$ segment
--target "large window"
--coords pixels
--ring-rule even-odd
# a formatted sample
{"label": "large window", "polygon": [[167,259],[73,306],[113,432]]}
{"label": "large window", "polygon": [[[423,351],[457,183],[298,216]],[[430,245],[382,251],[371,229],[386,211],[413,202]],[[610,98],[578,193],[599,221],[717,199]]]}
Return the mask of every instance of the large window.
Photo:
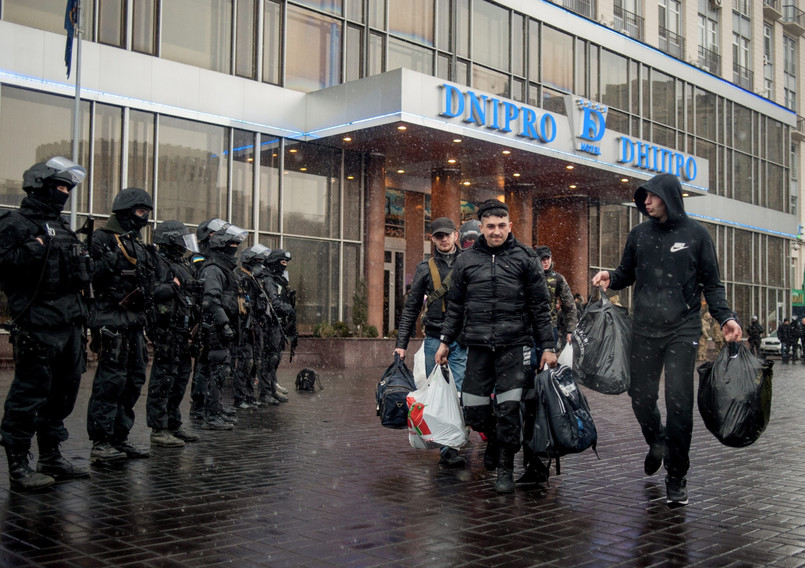
{"label": "large window", "polygon": [[[0,204],[17,206],[25,194],[21,191],[23,172],[32,165],[57,155],[72,158],[72,116],[74,102],[72,98],[56,96],[2,85],[0,89],[0,142]],[[78,163],[89,168],[88,140],[90,103],[82,101],[81,110],[82,116]],[[86,179],[77,189],[76,194],[85,211],[89,187]]]}
{"label": "large window", "polygon": [[94,117],[94,129],[93,156],[102,156],[102,159],[92,159],[93,177],[93,197],[92,212],[98,214],[110,214],[113,197],[121,190],[122,136],[123,113],[121,108],[96,103]]}
{"label": "large window", "polygon": [[473,59],[478,63],[505,72],[510,71],[510,36],[509,11],[503,8],[485,1],[476,1],[473,16]]}
{"label": "large window", "polygon": [[797,58],[797,49],[796,40],[788,35],[783,35],[784,74],[784,103],[785,107],[793,111],[797,111],[797,68],[796,64]]}
{"label": "large window", "polygon": [[140,187],[153,195],[154,161],[154,127],[155,116],[151,113],[131,110],[129,114],[128,133],[129,137],[128,144],[128,186]]}
{"label": "large window", "polygon": [[389,32],[413,42],[429,46],[434,46],[434,0],[389,0]]}
{"label": "large window", "polygon": [[286,72],[285,87],[304,92],[314,91],[337,84],[341,81],[341,25],[337,20],[303,9],[288,5],[286,44]]}
{"label": "large window", "polygon": [[285,173],[283,177],[283,223],[285,232],[300,235],[330,238],[340,238],[340,203],[341,155],[339,150],[313,144],[297,143],[287,143],[285,153]]}
{"label": "large window", "polygon": [[234,130],[233,135],[232,162],[232,184],[231,199],[232,203],[231,222],[243,228],[250,229],[255,227],[253,216],[254,183],[255,133],[241,130]]}
{"label": "large window", "polygon": [[162,4],[162,22],[161,55],[168,59],[211,70],[228,73],[230,69],[232,18],[232,0],[171,0]]}
{"label": "large window", "polygon": [[157,216],[159,220],[176,219],[185,223],[197,224],[210,217],[218,217],[228,220],[227,201],[227,169],[229,149],[229,132],[226,128],[170,117],[160,117],[159,126]]}
{"label": "large window", "polygon": [[572,36],[554,28],[543,26],[542,31],[542,80],[545,85],[567,92],[573,92],[573,64],[574,60],[573,55],[574,40]]}

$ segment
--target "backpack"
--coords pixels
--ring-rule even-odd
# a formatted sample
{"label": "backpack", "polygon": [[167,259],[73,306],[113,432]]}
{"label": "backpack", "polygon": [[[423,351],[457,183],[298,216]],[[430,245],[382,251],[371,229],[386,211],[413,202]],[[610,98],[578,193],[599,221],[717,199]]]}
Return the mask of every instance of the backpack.
{"label": "backpack", "polygon": [[297,375],[295,385],[297,390],[315,392],[316,385],[318,384],[320,390],[324,390],[319,377],[315,370],[307,368],[303,368]]}
{"label": "backpack", "polygon": [[408,410],[406,398],[409,393],[417,390],[415,384],[413,375],[400,358],[395,352],[393,363],[387,368],[376,387],[376,411],[381,420],[381,425],[388,428],[403,429],[407,428]]}
{"label": "backpack", "polygon": [[536,376],[534,387],[525,399],[526,407],[532,415],[527,420],[528,430],[524,432],[529,449],[537,456],[557,460],[557,474],[559,474],[559,458],[564,455],[581,452],[589,448],[599,457],[596,449],[597,441],[597,431],[586,399],[574,380],[572,370],[568,366],[561,365],[544,370]]}

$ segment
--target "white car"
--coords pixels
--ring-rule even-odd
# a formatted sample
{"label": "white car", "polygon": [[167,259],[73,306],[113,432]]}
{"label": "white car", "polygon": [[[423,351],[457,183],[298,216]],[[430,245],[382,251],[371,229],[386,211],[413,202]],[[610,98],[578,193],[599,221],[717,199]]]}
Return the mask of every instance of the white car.
{"label": "white car", "polygon": [[775,330],[766,337],[761,338],[761,342],[760,349],[761,354],[772,354],[781,355],[781,345],[780,341],[777,336],[777,330]]}

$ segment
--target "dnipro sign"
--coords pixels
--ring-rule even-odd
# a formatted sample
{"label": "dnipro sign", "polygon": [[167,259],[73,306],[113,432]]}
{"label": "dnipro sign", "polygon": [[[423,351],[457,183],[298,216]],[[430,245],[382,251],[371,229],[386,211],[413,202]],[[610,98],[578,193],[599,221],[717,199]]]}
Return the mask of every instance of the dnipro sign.
{"label": "dnipro sign", "polygon": [[[574,148],[578,152],[598,156],[615,154],[614,158],[618,163],[657,173],[671,173],[686,181],[693,181],[698,173],[697,161],[695,157],[623,135],[607,135],[606,124],[607,105],[570,95],[566,97],[567,117],[504,99],[467,90],[463,91],[454,85],[442,84],[443,98],[440,116],[447,118],[462,118],[464,123],[493,130],[546,144],[558,143],[557,136],[563,130],[557,120],[564,121],[575,140]],[[607,152],[602,151],[602,144],[610,144]]]}

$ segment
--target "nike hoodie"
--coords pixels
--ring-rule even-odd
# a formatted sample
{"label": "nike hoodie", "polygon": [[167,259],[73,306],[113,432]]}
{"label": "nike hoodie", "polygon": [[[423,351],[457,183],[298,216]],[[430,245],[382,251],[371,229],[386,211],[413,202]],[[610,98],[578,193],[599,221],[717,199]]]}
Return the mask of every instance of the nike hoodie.
{"label": "nike hoodie", "polygon": [[667,209],[667,219],[662,223],[651,217],[635,227],[629,233],[620,264],[615,271],[610,271],[610,289],[619,290],[634,284],[633,304],[633,333],[647,337],[663,337],[676,333],[686,333],[698,337],[701,330],[700,310],[702,295],[706,299],[710,313],[722,325],[734,316],[726,301],[725,289],[721,281],[714,244],[708,230],[700,223],[688,217],[684,209],[681,185],[677,177],[671,174],[659,174],[641,185],[634,194],[634,200],[639,212],[648,217],[645,202],[647,191],[661,197]]}

